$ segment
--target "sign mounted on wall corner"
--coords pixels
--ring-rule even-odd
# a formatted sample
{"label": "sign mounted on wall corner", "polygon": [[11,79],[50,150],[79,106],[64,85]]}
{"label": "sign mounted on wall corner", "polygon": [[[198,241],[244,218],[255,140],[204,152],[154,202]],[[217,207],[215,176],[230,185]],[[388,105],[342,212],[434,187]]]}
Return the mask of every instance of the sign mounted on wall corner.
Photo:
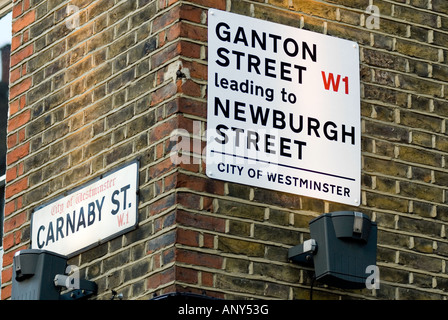
{"label": "sign mounted on wall corner", "polygon": [[206,159],[207,175],[213,178],[341,203],[358,206],[360,201],[361,156],[359,46],[354,42],[288,26],[210,8],[208,19],[208,84],[207,151]]}
{"label": "sign mounted on wall corner", "polygon": [[113,171],[88,182],[80,187],[57,199],[36,209],[32,215],[31,228],[31,248],[46,250],[70,257],[81,252],[131,230],[137,227],[138,207],[138,177],[139,165],[138,161],[134,161]]}

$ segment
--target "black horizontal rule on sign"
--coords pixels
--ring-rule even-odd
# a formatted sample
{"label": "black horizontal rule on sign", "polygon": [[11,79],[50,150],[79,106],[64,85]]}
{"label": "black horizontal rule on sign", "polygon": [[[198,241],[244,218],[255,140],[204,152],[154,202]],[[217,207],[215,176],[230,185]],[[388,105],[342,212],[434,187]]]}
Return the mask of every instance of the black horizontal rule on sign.
{"label": "black horizontal rule on sign", "polygon": [[333,177],[346,180],[352,181],[356,181],[356,179],[348,177],[317,171],[293,166],[264,160],[239,155],[235,154],[231,154],[214,150],[211,150],[211,153],[215,153],[227,156],[231,156],[237,158],[259,162],[271,165],[275,165],[288,168],[317,174],[327,176]]}

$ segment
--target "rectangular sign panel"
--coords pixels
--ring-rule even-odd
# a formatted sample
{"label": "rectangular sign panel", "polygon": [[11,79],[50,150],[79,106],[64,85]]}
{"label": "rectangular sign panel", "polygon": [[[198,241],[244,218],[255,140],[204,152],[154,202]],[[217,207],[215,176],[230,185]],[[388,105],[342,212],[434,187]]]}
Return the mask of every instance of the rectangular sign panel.
{"label": "rectangular sign panel", "polygon": [[39,249],[52,251],[67,256],[71,256],[123,233],[135,228],[137,224],[138,202],[137,198],[138,178],[138,162],[133,162],[109,174],[100,177],[88,183],[64,196],[53,201],[35,210],[33,214],[31,230],[32,234],[31,245],[32,249]]}
{"label": "rectangular sign panel", "polygon": [[360,204],[360,173],[361,159],[359,49],[357,43],[296,28],[218,10],[210,9],[208,19],[208,86],[207,153],[206,157],[207,175],[212,178],[322,199],[356,206]]}

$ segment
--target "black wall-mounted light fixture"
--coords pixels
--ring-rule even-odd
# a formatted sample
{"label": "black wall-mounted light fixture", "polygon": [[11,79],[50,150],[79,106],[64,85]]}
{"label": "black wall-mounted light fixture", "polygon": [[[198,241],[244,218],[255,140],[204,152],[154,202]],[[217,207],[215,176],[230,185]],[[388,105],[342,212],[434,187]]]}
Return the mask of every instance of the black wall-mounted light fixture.
{"label": "black wall-mounted light fixture", "polygon": [[18,251],[13,258],[13,274],[11,300],[76,300],[96,294],[97,290],[97,286],[95,282],[79,278],[79,275],[75,274],[75,276],[66,274],[68,269],[66,257],[46,250],[29,249]]}
{"label": "black wall-mounted light fixture", "polygon": [[352,289],[358,289],[366,287],[366,282],[370,275],[369,271],[371,266],[376,266],[377,232],[377,227],[376,223],[371,221],[368,216],[360,212],[344,211],[338,212],[326,213],[310,221],[309,225],[311,238],[303,243],[289,249],[288,257],[292,262],[311,265],[314,265],[315,275],[316,280],[329,285],[341,288]]}

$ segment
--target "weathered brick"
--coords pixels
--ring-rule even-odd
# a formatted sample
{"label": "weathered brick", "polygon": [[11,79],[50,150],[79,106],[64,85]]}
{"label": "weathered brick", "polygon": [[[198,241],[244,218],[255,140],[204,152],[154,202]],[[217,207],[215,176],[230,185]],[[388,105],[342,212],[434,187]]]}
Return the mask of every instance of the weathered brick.
{"label": "weathered brick", "polygon": [[400,194],[417,199],[419,199],[436,202],[441,203],[443,200],[443,190],[438,188],[432,187],[426,185],[409,182],[400,182]]}
{"label": "weathered brick", "polygon": [[435,62],[439,61],[439,53],[438,49],[434,47],[424,46],[421,45],[417,42],[406,40],[401,39],[397,39],[396,46],[396,50],[400,53],[405,54],[409,56],[423,59]]}
{"label": "weathered brick", "polygon": [[220,181],[215,181],[208,179],[204,177],[192,176],[181,174],[177,175],[177,187],[182,188],[186,188],[197,191],[204,191],[210,193],[214,193],[217,195],[224,195],[224,184]]}
{"label": "weathered brick", "polygon": [[300,280],[300,272],[295,268],[291,266],[279,269],[278,265],[267,263],[255,262],[253,267],[254,273],[263,275],[266,277],[271,278],[282,281],[293,283],[298,283]]}
{"label": "weathered brick", "polygon": [[393,90],[389,88],[387,88],[365,84],[364,87],[364,98],[370,100],[374,100],[393,104],[397,106],[406,107],[408,102],[407,94],[400,91]]}
{"label": "weathered brick", "polygon": [[270,190],[259,188],[255,188],[254,195],[254,201],[271,204],[274,205],[278,205],[291,208],[296,209],[300,208],[300,199],[294,195],[288,193],[276,192],[271,192]]}
{"label": "weathered brick", "polygon": [[134,79],[135,72],[136,71],[132,68],[121,73],[110,80],[107,84],[108,91],[109,93],[117,90],[121,88]]}
{"label": "weathered brick", "polygon": [[408,212],[409,208],[409,200],[395,197],[393,196],[388,196],[381,194],[375,194],[368,192],[367,195],[366,204],[368,207],[372,207],[382,209],[387,209],[396,211],[401,212]]}
{"label": "weathered brick", "polygon": [[268,241],[275,238],[276,242],[293,246],[297,243],[297,238],[298,240],[300,232],[291,230],[276,228],[278,227],[264,226],[259,224],[255,224],[254,231],[254,237],[258,239]]}
{"label": "weathered brick", "polygon": [[426,11],[418,11],[418,14],[416,14],[416,10],[414,8],[403,6],[397,5],[394,9],[394,15],[398,18],[406,21],[409,23],[413,23],[421,25],[429,26],[435,28],[437,27],[437,15]]}
{"label": "weathered brick", "polygon": [[140,79],[136,82],[130,85],[128,91],[128,99],[132,100],[133,99],[144,94],[153,88],[154,88],[155,84],[155,75],[152,73]]}
{"label": "weathered brick", "polygon": [[103,267],[107,269],[111,269],[116,268],[125,264],[129,262],[130,256],[130,252],[128,251],[122,251],[118,253],[109,258],[104,259],[103,263]]}
{"label": "weathered brick", "polygon": [[380,176],[376,178],[375,189],[376,190],[389,193],[391,194],[395,194],[397,189],[397,181],[394,179],[387,178],[385,177],[380,177]]}
{"label": "weathered brick", "polygon": [[119,146],[116,146],[114,150],[109,152],[106,156],[105,161],[106,161],[106,165],[116,162],[122,159],[130,156],[133,152],[133,144],[131,143],[126,143]]}
{"label": "weathered brick", "polygon": [[[385,231],[378,234],[378,241],[386,245],[393,245],[404,248],[409,248],[410,241],[410,237],[408,235],[404,235],[389,231]],[[380,225],[383,225],[382,221]]]}
{"label": "weathered brick", "polygon": [[31,113],[29,109],[15,116],[10,118],[8,122],[8,131],[11,132],[26,124],[30,119],[31,117]]}
{"label": "weathered brick", "polygon": [[10,99],[12,99],[25,92],[31,87],[32,83],[32,79],[31,78],[27,78],[25,79],[19,83],[14,85],[10,88],[10,95],[9,93]]}
{"label": "weathered brick", "polygon": [[218,256],[207,253],[202,252],[190,251],[183,249],[177,249],[177,261],[184,263],[187,263],[192,265],[201,266],[205,266],[216,269],[221,269],[223,261],[223,258]]}
{"label": "weathered brick", "polygon": [[[418,252],[427,253],[433,253],[434,249],[433,248],[433,241],[428,239],[420,238],[414,238],[414,244],[413,249],[417,250]],[[432,285],[429,283],[427,283],[427,285]],[[424,284],[421,285],[424,286]]]}
{"label": "weathered brick", "polygon": [[6,158],[7,165],[11,165],[11,164],[28,155],[29,153],[30,147],[30,143],[28,142],[18,147],[13,150],[8,152]]}
{"label": "weathered brick", "polygon": [[231,216],[251,219],[257,221],[264,221],[265,210],[263,207],[259,207],[253,206],[246,204],[228,200],[222,199],[218,200],[217,209],[216,213]]}
{"label": "weathered brick", "polygon": [[428,150],[419,149],[411,147],[405,146],[400,146],[398,158],[402,160],[408,161],[416,163],[428,165],[436,167],[440,167],[442,160],[442,155],[440,154],[434,153]]}
{"label": "weathered brick", "polygon": [[[309,237],[309,221],[326,211],[351,210],[365,212],[378,223],[378,256],[381,272],[381,290],[356,292],[316,286],[313,294],[320,299],[350,299],[364,297],[377,299],[446,298],[443,263],[448,251],[444,244],[448,214],[446,182],[447,118],[446,88],[448,51],[446,47],[448,24],[446,1],[406,0],[374,2],[380,10],[380,30],[366,27],[368,0],[292,1],[283,0],[265,1],[140,1],[85,0],[71,1],[81,9],[80,28],[71,31],[65,26],[66,6],[55,0],[15,2],[9,125],[6,217],[18,217],[7,225],[4,239],[3,300],[11,296],[12,258],[14,251],[30,240],[29,210],[79,185],[79,181],[105,173],[127,160],[140,156],[139,224],[136,229],[82,253],[70,261],[87,267],[82,272],[95,279],[99,287],[98,299],[110,298],[110,289],[119,287],[127,298],[150,298],[154,292],[163,293],[179,290],[210,294],[224,298],[309,298],[313,269],[287,262],[288,248]],[[172,130],[183,129],[193,133],[193,122],[198,121],[206,129],[207,41],[207,8],[217,8],[355,41],[361,45],[361,113],[362,205],[357,207],[211,179],[205,176],[205,159],[195,153],[193,158],[201,163],[175,165],[168,156],[175,143],[169,139]],[[173,65],[189,70],[190,79],[178,80],[168,72]]]}
{"label": "weathered brick", "polygon": [[177,268],[176,269],[176,279],[180,281],[181,282],[187,283],[194,284],[198,283],[199,277],[198,271],[186,268],[179,267]]}
{"label": "weathered brick", "polygon": [[228,183],[227,185],[228,191],[228,195],[232,197],[236,197],[244,199],[249,199],[250,195],[250,187],[248,186],[243,185],[234,183]]}
{"label": "weathered brick", "polygon": [[64,186],[68,186],[73,184],[80,180],[79,179],[90,175],[90,167],[87,163],[83,165],[79,166],[71,169],[68,174],[64,175]]}
{"label": "weathered brick", "polygon": [[436,222],[432,221],[415,218],[400,217],[397,224],[400,230],[428,235],[433,236],[439,236],[441,233],[442,226]]}
{"label": "weathered brick", "polygon": [[18,3],[13,6],[12,12],[12,16],[13,18],[17,18],[19,16],[23,13],[23,3],[21,2]]}
{"label": "weathered brick", "polygon": [[179,54],[181,50],[181,46],[180,42],[176,42],[171,44],[166,47],[161,51],[158,52],[152,56],[151,64],[153,68],[156,68],[175,57]]}
{"label": "weathered brick", "polygon": [[406,60],[404,57],[396,55],[390,52],[386,52],[370,49],[364,48],[363,53],[364,61],[370,65],[400,71],[406,71]]}
{"label": "weathered brick", "polygon": [[227,232],[231,235],[241,236],[245,237],[250,236],[251,232],[251,223],[231,220],[230,222],[229,220],[229,232]]}
{"label": "weathered brick", "polygon": [[142,10],[137,11],[131,18],[131,23],[132,27],[136,27],[141,25],[147,22],[148,21],[148,17],[153,17],[157,11],[157,6],[156,2],[150,2],[149,4],[145,6]]}
{"label": "weathered brick", "polygon": [[265,285],[264,281],[260,280],[256,280],[248,278],[243,278],[234,276],[219,274],[218,273],[216,281],[217,283],[217,288],[225,289],[230,290],[244,294],[245,293],[262,295],[264,291]]}
{"label": "weathered brick", "polygon": [[448,14],[448,5],[445,1],[441,0],[433,0],[432,3],[432,7],[435,11],[443,13]]}
{"label": "weathered brick", "polygon": [[228,253],[239,254],[243,254],[249,256],[259,257],[263,257],[265,252],[265,245],[251,241],[248,241],[220,236],[218,240],[218,249]]}
{"label": "weathered brick", "polygon": [[398,77],[399,87],[408,90],[414,90],[418,87],[424,92],[430,95],[437,96],[442,96],[442,87],[440,83],[437,83],[416,78],[416,77],[408,75],[399,75]]}
{"label": "weathered brick", "polygon": [[441,261],[436,258],[419,254],[419,255],[407,252],[400,252],[399,259],[399,263],[405,264],[413,268],[423,268],[428,271],[433,272],[440,272],[442,268]]}
{"label": "weathered brick", "polygon": [[[36,38],[49,29],[53,26],[54,26],[54,19],[53,15],[48,15],[41,19],[30,27],[30,37],[32,38]],[[30,15],[29,19],[31,19],[32,15]],[[37,13],[39,17],[39,12],[37,12]],[[39,7],[37,10],[39,11]]]}
{"label": "weathered brick", "polygon": [[230,258],[226,258],[225,268],[227,272],[234,273],[248,273],[249,271],[249,261],[241,259]]}
{"label": "weathered brick", "polygon": [[182,244],[195,247],[199,247],[199,238],[200,236],[199,232],[193,230],[181,229],[180,227],[177,231],[176,236],[176,242]]}
{"label": "weathered brick", "polygon": [[[382,281],[386,282],[390,281],[391,282],[403,284],[408,284],[409,282],[409,273],[403,270],[401,270],[395,267],[396,268],[390,267],[382,267],[380,271],[380,276]],[[380,286],[382,290],[382,282]]]}
{"label": "weathered brick", "polygon": [[176,214],[176,220],[180,225],[192,227],[196,226],[206,230],[213,230],[219,232],[225,232],[225,220],[221,218],[198,214],[190,213],[186,211],[182,210],[178,210]]}
{"label": "weathered brick", "polygon": [[110,24],[114,24],[117,21],[121,20],[125,16],[134,11],[138,2],[134,1],[132,2],[128,1],[124,2],[119,5],[114,7],[113,9],[109,11],[109,16]]}
{"label": "weathered brick", "polygon": [[12,31],[13,33],[17,33],[23,29],[31,25],[35,20],[36,14],[34,10],[31,10],[19,18],[13,21],[12,27]]}
{"label": "weathered brick", "polygon": [[24,60],[25,59],[32,55],[34,52],[34,48],[33,44],[31,44],[23,48],[18,51],[13,53],[11,56],[10,63],[11,67],[13,67]]}
{"label": "weathered brick", "polygon": [[[28,185],[28,177],[26,177],[14,182],[7,185],[5,189],[5,199],[11,198],[13,196],[27,189]],[[6,223],[5,226],[5,233],[10,230],[6,230]]]}
{"label": "weathered brick", "polygon": [[388,141],[407,142],[409,137],[407,128],[396,126],[394,126],[389,123],[384,123],[369,121],[365,121],[365,133],[376,137],[388,140]]}
{"label": "weathered brick", "polygon": [[128,34],[123,36],[109,46],[109,54],[111,58],[112,58],[123,52],[128,48],[135,44],[135,36],[132,32]]}
{"label": "weathered brick", "polygon": [[161,235],[160,235],[155,238],[148,241],[147,246],[147,253],[151,253],[153,252],[174,244],[176,239],[176,232],[172,231],[171,231]]}
{"label": "weathered brick", "polygon": [[412,133],[412,143],[417,145],[425,147],[430,148],[433,146],[433,135],[428,133],[415,131],[413,132]]}

